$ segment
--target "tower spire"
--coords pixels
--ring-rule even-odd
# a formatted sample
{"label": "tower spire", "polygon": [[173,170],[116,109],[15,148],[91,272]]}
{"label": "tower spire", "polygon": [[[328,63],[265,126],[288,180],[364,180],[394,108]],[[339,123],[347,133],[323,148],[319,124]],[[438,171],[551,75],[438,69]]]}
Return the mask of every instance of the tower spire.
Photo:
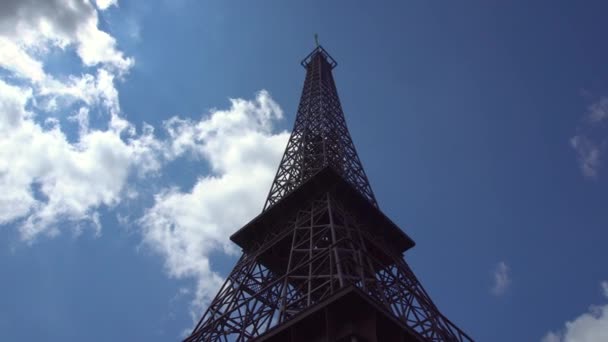
{"label": "tower spire", "polygon": [[287,194],[295,189],[315,174],[326,167],[331,167],[356,189],[363,196],[373,205],[377,206],[376,200],[348,130],[331,70],[337,67],[337,63],[322,46],[318,46],[300,63],[306,68],[306,76],[294,126],[288,143],[263,210],[273,205]]}

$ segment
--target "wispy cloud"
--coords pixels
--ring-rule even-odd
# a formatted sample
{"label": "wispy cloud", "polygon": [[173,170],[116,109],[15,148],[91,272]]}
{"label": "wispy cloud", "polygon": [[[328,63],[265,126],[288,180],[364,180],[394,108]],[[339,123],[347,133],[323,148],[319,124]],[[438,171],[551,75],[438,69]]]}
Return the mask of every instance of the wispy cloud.
{"label": "wispy cloud", "polygon": [[573,149],[576,151],[579,165],[584,176],[591,179],[597,178],[601,162],[600,146],[592,141],[584,135],[578,135],[570,138],[570,143]]}
{"label": "wispy cloud", "polygon": [[[541,340],[541,342],[593,342],[608,341],[608,304],[602,305],[590,305],[588,312],[582,314],[571,321],[566,321],[563,328],[557,331],[550,331],[546,333]],[[608,300],[608,281],[602,281],[600,286],[603,296]]]}
{"label": "wispy cloud", "polygon": [[594,123],[598,123],[608,119],[608,97],[604,96],[597,101],[591,104],[588,108],[587,117],[590,122]]}
{"label": "wispy cloud", "polygon": [[493,278],[494,282],[491,291],[493,295],[500,296],[505,294],[509,287],[511,283],[510,268],[504,261],[500,261],[502,262],[497,263],[493,272]]}
{"label": "wispy cloud", "polygon": [[570,144],[576,153],[580,169],[584,176],[589,179],[596,179],[602,166],[603,158],[608,139],[608,135],[606,131],[606,123],[608,120],[608,97],[603,96],[589,105],[586,112],[577,129],[577,134],[570,138]]}

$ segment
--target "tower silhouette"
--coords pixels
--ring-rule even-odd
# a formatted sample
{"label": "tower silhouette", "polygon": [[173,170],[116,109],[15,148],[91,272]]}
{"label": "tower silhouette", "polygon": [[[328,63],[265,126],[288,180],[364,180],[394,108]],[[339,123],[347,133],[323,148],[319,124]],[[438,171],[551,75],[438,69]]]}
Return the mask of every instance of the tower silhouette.
{"label": "tower silhouette", "polygon": [[337,63],[321,46],[317,46],[301,63],[306,70],[304,86],[294,126],[262,213],[231,236],[231,240],[242,248],[243,254],[189,337],[184,341],[280,341],[293,342],[316,341],[401,341],[473,341],[467,335],[440,313],[403,258],[403,253],[414,246],[414,241],[380,211],[373,193],[348,131],[332,74]]}

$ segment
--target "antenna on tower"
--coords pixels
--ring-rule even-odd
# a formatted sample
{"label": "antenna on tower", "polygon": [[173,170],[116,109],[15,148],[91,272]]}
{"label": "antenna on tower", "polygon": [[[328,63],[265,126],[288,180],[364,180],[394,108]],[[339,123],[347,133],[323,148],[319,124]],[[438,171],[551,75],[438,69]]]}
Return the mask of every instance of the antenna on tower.
{"label": "antenna on tower", "polygon": [[315,43],[316,47],[319,47],[320,45],[318,39],[318,35],[316,32],[314,35]]}

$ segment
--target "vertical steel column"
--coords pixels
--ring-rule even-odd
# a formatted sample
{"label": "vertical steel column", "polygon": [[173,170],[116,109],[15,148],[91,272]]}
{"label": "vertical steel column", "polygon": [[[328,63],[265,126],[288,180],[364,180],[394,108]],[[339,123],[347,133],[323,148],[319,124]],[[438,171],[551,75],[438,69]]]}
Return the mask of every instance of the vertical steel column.
{"label": "vertical steel column", "polygon": [[336,236],[335,226],[333,220],[333,215],[331,203],[331,198],[329,193],[326,194],[330,228],[332,239],[332,248],[335,254],[338,276],[340,287],[343,287],[345,283],[344,278],[339,250],[338,240]]}

